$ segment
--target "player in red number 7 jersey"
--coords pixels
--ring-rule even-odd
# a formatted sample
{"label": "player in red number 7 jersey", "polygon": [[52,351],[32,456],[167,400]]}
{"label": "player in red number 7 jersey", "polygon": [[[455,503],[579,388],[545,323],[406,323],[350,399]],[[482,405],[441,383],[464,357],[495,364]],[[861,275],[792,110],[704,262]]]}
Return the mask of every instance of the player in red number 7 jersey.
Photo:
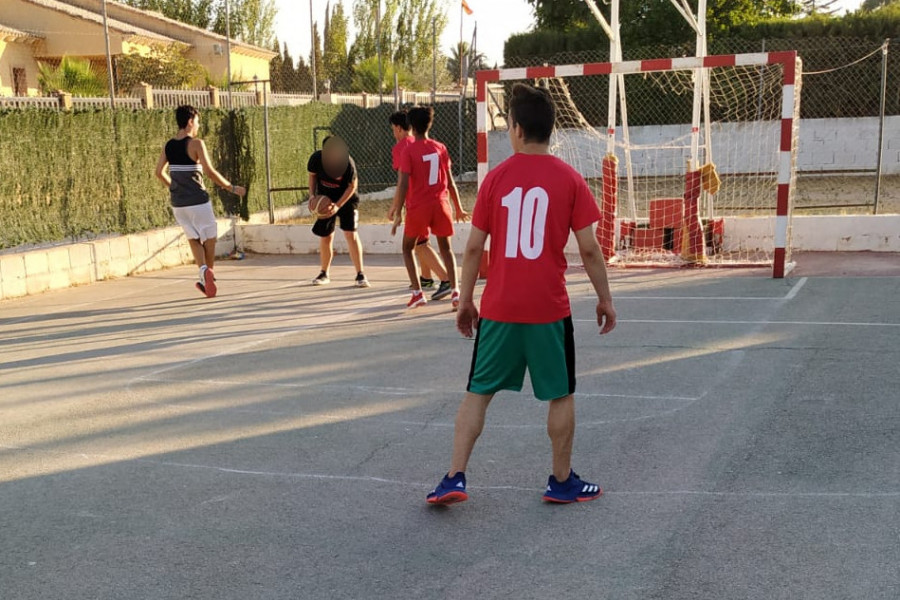
{"label": "player in red number 7 jersey", "polygon": [[[601,335],[613,330],[616,320],[603,255],[594,233],[594,225],[600,218],[599,209],[582,175],[548,151],[556,113],[547,91],[519,83],[513,87],[509,104],[509,136],[515,154],[488,174],[479,189],[470,236],[464,253],[457,327],[468,338],[478,329],[467,391],[457,413],[450,470],[426,499],[431,504],[447,504],[467,500],[465,472],[472,450],[483,429],[487,407],[496,392],[503,390],[521,391],[527,369],[537,399],[549,401],[547,427],[552,449],[552,471],[543,498],[547,502],[567,503],[593,500],[603,493],[598,485],[581,480],[570,467],[575,424],[574,330],[565,281],[566,262],[564,251],[570,232],[574,232],[585,269],[598,297],[596,312]],[[489,235],[491,259],[479,313],[472,299],[481,257]]]}
{"label": "player in red number 7 jersey", "polygon": [[453,309],[457,309],[459,302],[456,263],[450,239],[454,232],[449,200],[453,201],[456,221],[466,221],[469,217],[461,205],[458,192],[451,171],[451,162],[446,147],[441,143],[427,137],[433,121],[433,109],[429,107],[413,107],[408,112],[408,119],[416,140],[407,145],[400,158],[398,185],[388,217],[392,222],[406,201],[406,220],[404,228],[402,246],[404,261],[411,282],[412,296],[407,306],[411,308],[424,305],[426,301],[421,289],[414,250],[418,239],[429,236],[429,231],[437,237],[439,250],[448,275]]}

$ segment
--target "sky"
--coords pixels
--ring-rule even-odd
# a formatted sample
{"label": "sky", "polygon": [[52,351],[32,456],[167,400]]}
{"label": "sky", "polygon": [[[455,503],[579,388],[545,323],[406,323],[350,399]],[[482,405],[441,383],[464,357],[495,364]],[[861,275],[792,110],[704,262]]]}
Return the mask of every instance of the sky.
{"label": "sky", "polygon": [[[474,27],[478,24],[477,50],[486,55],[488,64],[503,64],[503,47],[507,38],[513,34],[530,30],[534,22],[532,7],[524,0],[466,0],[474,13],[462,18],[463,40],[471,41]],[[278,11],[276,22],[276,34],[279,40],[287,43],[293,56],[302,55],[308,59],[310,47],[310,0],[274,0]],[[460,38],[461,0],[442,0],[446,6],[449,23],[439,42],[441,50],[447,55]],[[327,0],[311,0],[315,20],[323,25]],[[835,6],[841,12],[857,9],[863,0],[838,0]],[[351,13],[353,0],[332,0],[332,3],[342,1],[347,15]]]}
{"label": "sky", "polygon": [[[502,66],[504,41],[512,34],[529,30],[533,23],[533,12],[525,0],[466,0],[474,13],[463,17],[463,39],[471,43],[474,26],[478,23],[477,49],[486,55],[491,66],[495,61]],[[310,45],[310,0],[274,0],[278,11],[275,32],[279,41],[286,42],[293,56],[303,55],[308,60]],[[460,40],[460,0],[438,0],[445,3],[449,23],[438,43],[444,54],[449,54],[451,48]],[[311,0],[315,19],[319,22],[320,32],[324,19],[327,0]],[[353,0],[342,0],[345,12],[350,16]],[[351,42],[354,35],[351,31]],[[351,17],[351,30],[353,25]]]}

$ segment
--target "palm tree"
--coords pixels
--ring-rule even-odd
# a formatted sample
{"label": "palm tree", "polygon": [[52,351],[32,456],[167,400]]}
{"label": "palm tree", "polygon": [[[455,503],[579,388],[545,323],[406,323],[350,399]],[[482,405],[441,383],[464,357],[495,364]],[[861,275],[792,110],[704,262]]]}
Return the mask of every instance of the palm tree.
{"label": "palm tree", "polygon": [[41,62],[39,64],[39,83],[44,93],[49,93],[61,91],[77,96],[87,97],[104,95],[107,85],[105,78],[97,74],[88,60],[66,56],[64,56],[57,67]]}
{"label": "palm tree", "polygon": [[451,51],[450,57],[447,60],[447,68],[454,80],[461,81],[460,56],[468,57],[469,65],[468,72],[470,75],[476,71],[489,68],[487,64],[487,58],[483,53],[479,52],[472,53],[468,43],[463,41],[457,44]]}

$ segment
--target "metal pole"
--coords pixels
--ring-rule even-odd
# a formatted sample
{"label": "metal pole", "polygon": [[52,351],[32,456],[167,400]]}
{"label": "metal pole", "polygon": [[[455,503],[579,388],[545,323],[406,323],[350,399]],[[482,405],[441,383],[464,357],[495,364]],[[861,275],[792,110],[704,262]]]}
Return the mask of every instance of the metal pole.
{"label": "metal pole", "polygon": [[270,163],[270,148],[269,125],[268,95],[268,89],[269,81],[264,81],[263,86],[264,129],[265,164],[266,170],[267,196],[267,201],[269,216],[269,224],[274,224],[275,220],[273,199],[272,194],[271,168]]}
{"label": "metal pole", "polygon": [[432,25],[432,88],[431,101],[434,105],[436,101],[437,70],[436,72],[437,57],[436,38],[436,20],[433,18]]}
{"label": "metal pole", "polygon": [[314,27],[315,29],[313,14],[313,1],[309,0],[310,18],[311,54],[310,56],[311,62],[312,90],[313,100],[318,101],[317,78],[315,61],[316,51],[316,45],[314,33]]}
{"label": "metal pole", "polygon": [[[468,55],[462,56],[460,56],[461,65],[464,65],[463,75],[464,74],[459,100],[458,111],[458,150],[459,152],[457,160],[458,170],[458,176],[462,176],[463,170],[464,136],[464,106],[466,97],[468,77]],[[462,48],[462,44],[460,44],[460,51]]]}
{"label": "metal pole", "polygon": [[883,58],[882,63],[881,86],[879,133],[878,140],[878,151],[876,173],[875,195],[874,199],[873,214],[877,214],[879,200],[880,198],[883,163],[884,132],[885,122],[887,83],[888,51],[890,39],[886,39],[883,44],[882,48]]}
{"label": "metal pole", "polygon": [[233,108],[232,94],[231,67],[231,44],[230,21],[230,5],[229,0],[225,0],[226,26],[226,69],[227,93],[228,107],[229,109]]}
{"label": "metal pole", "polygon": [[106,0],[103,0],[102,5],[103,27],[104,27],[105,45],[107,67],[108,73],[108,85],[111,109],[115,110],[115,88],[110,45],[110,40],[108,24],[107,8],[107,4]]}
{"label": "metal pole", "polygon": [[379,105],[383,103],[383,74],[381,50],[381,0],[377,0],[376,17],[376,49],[378,68]]}
{"label": "metal pole", "polygon": [[401,101],[401,95],[399,85],[399,77],[397,72],[395,71],[393,80],[394,92],[394,98],[395,110],[399,110]]}
{"label": "metal pole", "polygon": [[[757,120],[762,120],[764,93],[764,82],[765,84],[764,76],[766,67],[761,66],[758,68],[759,72],[759,81],[758,85],[759,89],[757,107]],[[760,52],[765,53],[766,51],[766,40],[764,37],[761,41],[761,47]]]}
{"label": "metal pole", "polygon": [[463,28],[464,10],[461,1],[460,3],[460,33],[458,51],[458,55],[460,74],[460,81],[459,81],[461,88],[463,85],[464,72],[463,67]]}

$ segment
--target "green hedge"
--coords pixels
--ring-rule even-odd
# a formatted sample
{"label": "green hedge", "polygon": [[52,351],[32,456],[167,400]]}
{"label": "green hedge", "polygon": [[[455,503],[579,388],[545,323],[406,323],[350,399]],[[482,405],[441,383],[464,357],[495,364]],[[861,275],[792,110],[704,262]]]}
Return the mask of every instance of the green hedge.
{"label": "green hedge", "polygon": [[[801,107],[802,118],[840,118],[877,116],[880,104],[882,57],[878,49],[885,39],[893,38],[889,47],[886,111],[890,116],[900,114],[900,95],[893,92],[900,87],[900,4],[869,13],[859,12],[839,18],[816,16],[800,19],[775,19],[735,27],[710,37],[709,49],[710,54],[724,54],[782,50],[796,50],[803,61],[804,74]],[[504,54],[506,67],[608,61],[608,39],[598,28],[571,32],[537,31],[512,36],[506,43]],[[680,122],[685,108],[673,106],[664,89],[647,80],[633,83],[628,90],[629,119],[632,124],[663,124]],[[592,125],[603,126],[606,118],[605,83],[572,77],[569,83],[576,105]],[[686,40],[681,44],[625,45],[623,55],[626,60],[693,55],[694,40]],[[873,55],[860,62],[855,62],[874,51]]]}
{"label": "green hedge", "polygon": [[[173,224],[167,191],[153,175],[163,145],[175,131],[173,110],[98,111],[0,110],[0,248],[92,237],[110,233],[130,233]],[[390,163],[393,141],[387,119],[391,109],[388,105],[373,109],[315,103],[298,107],[274,107],[269,109],[270,154],[273,187],[298,187],[307,185],[306,160],[328,131],[345,136],[358,165],[362,190],[384,187],[396,181]],[[201,132],[217,168],[228,178],[249,188],[244,206],[236,204],[234,196],[219,191],[215,205],[218,213],[246,214],[267,210],[263,108],[256,107],[232,111],[209,109],[202,111]],[[436,105],[434,135],[448,146],[452,159],[459,164],[459,137],[458,103]],[[475,143],[474,104],[465,104],[463,169],[475,169]],[[306,196],[305,192],[273,193],[275,206],[290,206]]]}

